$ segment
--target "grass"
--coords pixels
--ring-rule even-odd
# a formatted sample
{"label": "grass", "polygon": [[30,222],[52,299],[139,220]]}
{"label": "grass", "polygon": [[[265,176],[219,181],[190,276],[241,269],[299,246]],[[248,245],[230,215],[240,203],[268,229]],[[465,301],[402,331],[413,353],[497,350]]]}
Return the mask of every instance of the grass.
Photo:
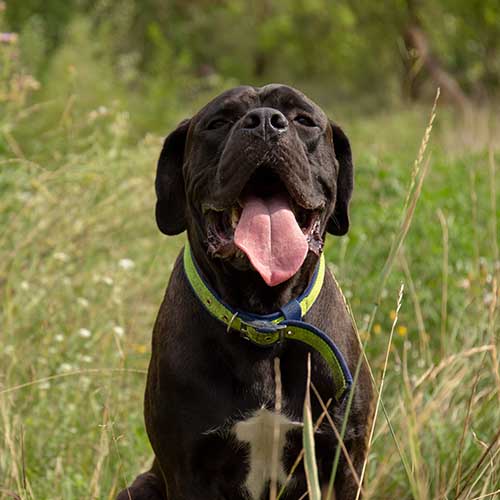
{"label": "grass", "polygon": [[[136,121],[147,119],[128,114],[125,105],[107,100],[93,110],[79,101],[78,91],[32,107],[21,99],[3,100],[0,143],[0,498],[34,499],[111,498],[151,462],[151,454],[142,419],[142,402],[152,326],[172,265],[185,237],[164,238],[154,223],[154,167],[162,143],[159,135],[133,133]],[[352,228],[347,237],[327,240],[326,255],[351,305],[378,387],[384,371],[383,390],[363,486],[366,498],[500,498],[500,445],[500,399],[498,310],[500,266],[497,231],[499,180],[498,123],[477,113],[461,126],[443,110],[438,115],[423,163],[428,162],[428,172],[406,237],[385,280],[384,265],[400,227],[412,178],[412,168],[426,127],[428,110],[412,109],[353,119],[346,127],[356,159],[356,188],[352,208]],[[173,114],[165,128],[183,116]],[[406,290],[398,304],[401,282]]]}

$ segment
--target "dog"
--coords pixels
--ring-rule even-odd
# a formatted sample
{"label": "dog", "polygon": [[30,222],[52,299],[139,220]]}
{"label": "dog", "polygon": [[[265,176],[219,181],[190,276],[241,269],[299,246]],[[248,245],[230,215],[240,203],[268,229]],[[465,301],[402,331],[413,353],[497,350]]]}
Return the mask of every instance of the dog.
{"label": "dog", "polygon": [[353,188],[353,165],[349,140],[340,127],[328,119],[320,107],[296,89],[274,83],[262,87],[241,86],[220,94],[190,119],[184,120],[165,140],[156,171],[156,221],[161,232],[172,236],[187,230],[188,243],[176,262],[154,327],[145,398],[145,423],[155,457],[151,470],[138,476],[131,486],[119,493],[118,500],[228,500],[269,498],[270,484],[285,488],[282,499],[300,499],[307,490],[306,471],[301,463],[286,480],[303,447],[303,412],[309,361],[311,384],[318,394],[309,396],[313,422],[317,422],[329,402],[328,414],[314,434],[319,483],[324,490],[328,484],[338,443],[331,421],[340,433],[348,402],[350,407],[343,441],[351,462],[341,452],[334,484],[334,499],[355,499],[367,448],[366,437],[371,412],[372,386],[347,307],[333,276],[325,266],[322,251],[326,233],[343,236],[349,229],[349,204]]}

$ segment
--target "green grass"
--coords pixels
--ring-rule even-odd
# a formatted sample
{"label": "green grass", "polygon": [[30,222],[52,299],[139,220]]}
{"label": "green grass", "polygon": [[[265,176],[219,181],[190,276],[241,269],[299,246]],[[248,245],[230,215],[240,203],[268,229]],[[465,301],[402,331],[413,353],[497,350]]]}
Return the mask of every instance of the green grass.
{"label": "green grass", "polygon": [[[174,259],[185,236],[167,239],[157,231],[154,219],[154,172],[162,138],[149,134],[138,139],[136,123],[147,118],[126,113],[126,105],[111,102],[108,89],[106,108],[94,112],[73,93],[31,109],[20,101],[4,101],[0,145],[0,498],[11,498],[10,492],[27,499],[111,498],[149,464],[152,456],[143,424],[142,403],[152,327]],[[367,331],[383,267],[402,218],[414,162],[427,122],[428,110],[413,109],[344,122],[356,159],[356,187],[352,207],[352,229],[344,239],[329,239],[325,253],[351,305],[378,386],[402,282],[406,285],[389,355],[382,400],[401,452],[397,447],[383,411],[378,416],[364,484],[367,498],[454,498],[463,487],[462,498],[476,498],[500,488],[500,445],[491,444],[500,426],[500,381],[498,373],[498,296],[500,267],[497,230],[500,157],[488,151],[487,143],[497,148],[498,123],[488,123],[491,140],[481,135],[470,148],[464,138],[476,137],[480,114],[475,125],[456,126],[456,118],[439,111],[429,147],[429,169],[407,238],[381,293],[372,328]],[[182,117],[173,112],[164,130]]]}

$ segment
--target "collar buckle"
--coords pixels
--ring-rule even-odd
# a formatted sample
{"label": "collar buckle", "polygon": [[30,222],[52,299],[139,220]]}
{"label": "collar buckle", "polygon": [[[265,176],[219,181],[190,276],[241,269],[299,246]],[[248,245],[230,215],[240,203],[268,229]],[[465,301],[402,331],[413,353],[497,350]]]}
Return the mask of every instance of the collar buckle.
{"label": "collar buckle", "polygon": [[255,321],[247,322],[241,321],[240,326],[240,332],[243,338],[260,347],[268,347],[273,345],[283,339],[282,332],[285,326],[271,321],[259,320],[253,320]]}

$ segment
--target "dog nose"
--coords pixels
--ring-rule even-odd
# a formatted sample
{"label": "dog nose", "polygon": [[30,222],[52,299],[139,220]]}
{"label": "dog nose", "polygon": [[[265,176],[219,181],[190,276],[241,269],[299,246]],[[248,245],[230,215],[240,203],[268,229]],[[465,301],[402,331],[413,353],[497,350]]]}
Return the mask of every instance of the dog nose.
{"label": "dog nose", "polygon": [[275,137],[284,132],[288,129],[288,121],[284,115],[279,110],[266,107],[261,107],[248,112],[243,119],[242,128],[249,131],[265,140]]}

